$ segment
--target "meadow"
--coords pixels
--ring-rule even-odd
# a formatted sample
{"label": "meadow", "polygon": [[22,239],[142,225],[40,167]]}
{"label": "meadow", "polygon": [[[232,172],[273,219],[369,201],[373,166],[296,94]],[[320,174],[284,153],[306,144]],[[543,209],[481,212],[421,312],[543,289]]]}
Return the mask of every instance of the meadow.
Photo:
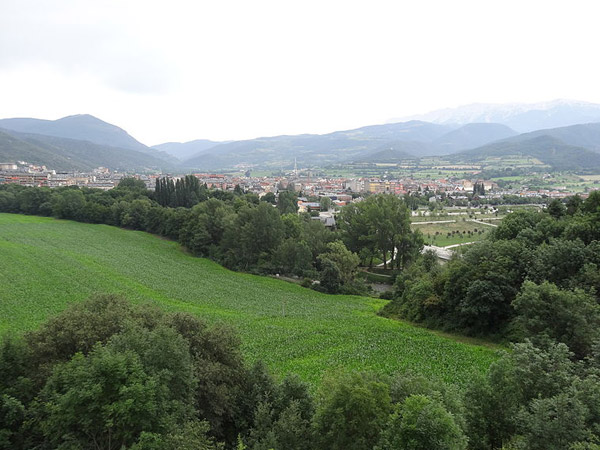
{"label": "meadow", "polygon": [[[436,245],[441,247],[469,242],[474,242],[483,239],[491,227],[473,222],[463,221],[460,219],[456,219],[456,222],[446,223],[425,223],[421,225],[412,225],[413,230],[420,230],[427,244]],[[451,218],[447,220],[455,220]]]}
{"label": "meadow", "polygon": [[224,323],[234,326],[240,335],[243,352],[250,361],[261,359],[278,375],[293,372],[314,383],[328,370],[347,369],[371,370],[388,374],[405,369],[464,385],[475,374],[483,373],[497,357],[497,350],[485,345],[470,345],[412,325],[378,316],[376,312],[385,304],[384,300],[362,297],[325,295],[284,281],[228,271],[210,260],[190,256],[178,244],[146,233],[121,229],[104,225],[95,225],[22,215],[0,214],[0,332],[21,332],[34,328],[46,318],[64,309],[69,303],[83,300],[96,292],[120,293],[135,302],[153,302],[168,310],[186,311],[201,317],[211,323]]}

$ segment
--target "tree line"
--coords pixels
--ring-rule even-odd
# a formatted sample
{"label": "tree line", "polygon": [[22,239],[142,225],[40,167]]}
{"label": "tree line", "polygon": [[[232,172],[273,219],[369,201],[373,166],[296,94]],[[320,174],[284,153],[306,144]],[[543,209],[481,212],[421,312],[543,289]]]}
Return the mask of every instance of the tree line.
{"label": "tree line", "polygon": [[596,190],[584,201],[578,197],[572,197],[565,203],[555,199],[544,211],[523,211],[510,214],[480,243],[469,246],[462,255],[456,257],[443,267],[431,262],[432,256],[426,256],[396,278],[394,300],[386,308],[387,314],[396,314],[417,322],[474,335],[494,335],[514,341],[543,335],[565,344],[580,357],[588,355],[595,340],[600,337],[600,193]]}
{"label": "tree line", "polygon": [[91,223],[100,223],[153,233],[178,241],[195,255],[210,258],[231,269],[261,274],[279,274],[305,278],[305,285],[331,293],[365,294],[368,288],[359,276],[359,263],[372,265],[374,259],[397,269],[407,266],[418,254],[422,245],[422,238],[410,230],[409,210],[403,199],[388,195],[378,195],[343,209],[339,229],[331,230],[307,214],[298,215],[297,196],[293,191],[282,190],[276,195],[266,195],[261,199],[255,194],[245,193],[238,187],[233,192],[207,188],[192,175],[176,181],[166,178],[157,179],[155,192],[147,190],[143,182],[132,178],[123,179],[117,188],[107,191],[74,187],[51,189],[8,185],[0,186],[0,211],[48,216]]}

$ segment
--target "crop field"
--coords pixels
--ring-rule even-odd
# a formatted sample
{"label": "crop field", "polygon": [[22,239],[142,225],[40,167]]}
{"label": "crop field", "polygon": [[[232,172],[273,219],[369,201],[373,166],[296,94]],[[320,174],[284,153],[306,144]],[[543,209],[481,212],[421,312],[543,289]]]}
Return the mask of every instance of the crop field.
{"label": "crop field", "polygon": [[[426,244],[443,247],[451,245],[477,241],[483,239],[492,228],[491,226],[469,221],[464,221],[460,218],[456,218],[450,217],[439,219],[440,223],[423,223],[413,222],[412,226],[413,230],[419,230],[423,235]],[[489,223],[497,224],[498,221],[493,221]],[[446,222],[454,220],[456,222]]]}
{"label": "crop field", "polygon": [[480,162],[486,170],[500,169],[508,167],[517,168],[523,168],[534,167],[539,168],[546,167],[550,167],[538,159],[534,158],[525,157],[518,155],[508,155],[500,157],[489,157]]}
{"label": "crop field", "polygon": [[64,309],[69,303],[83,300],[95,292],[121,293],[135,302],[153,302],[168,310],[186,311],[199,316],[211,323],[222,322],[237,327],[245,355],[250,361],[262,359],[278,376],[293,371],[306,380],[316,382],[325,371],[339,368],[372,370],[382,373],[392,373],[400,369],[408,369],[460,384],[466,383],[474,373],[482,373],[497,356],[496,350],[487,346],[466,344],[411,325],[377,316],[375,312],[385,304],[384,300],[351,296],[330,296],[275,279],[231,272],[208,260],[189,256],[178,244],[143,232],[129,231],[104,225],[95,225],[22,215],[0,214],[0,332],[9,330],[21,332],[35,327],[46,318]]}

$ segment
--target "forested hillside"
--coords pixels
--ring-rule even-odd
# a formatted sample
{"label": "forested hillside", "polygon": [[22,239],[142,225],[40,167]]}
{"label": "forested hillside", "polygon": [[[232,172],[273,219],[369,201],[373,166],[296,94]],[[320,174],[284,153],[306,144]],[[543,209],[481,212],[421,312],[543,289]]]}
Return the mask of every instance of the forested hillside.
{"label": "forested hillside", "polygon": [[454,160],[464,162],[480,162],[488,158],[494,158],[511,157],[536,159],[549,166],[554,170],[559,171],[574,170],[594,170],[600,168],[600,154],[586,148],[569,145],[558,139],[547,135],[542,135],[523,140],[511,139],[490,144],[474,149],[457,153],[450,157]]}
{"label": "forested hillside", "polygon": [[4,132],[0,131],[0,160],[8,162],[25,161],[31,164],[40,165],[45,165],[50,169],[61,171],[89,171],[100,166],[112,169],[145,171],[173,167],[174,164],[164,160],[158,152],[154,156],[140,151],[97,144],[92,142],[37,134],[29,134],[10,131]]}
{"label": "forested hillside", "polygon": [[25,118],[4,119],[0,120],[0,127],[22,133],[43,135],[87,141],[102,145],[146,152],[152,152],[149,148],[135,139],[122,129],[88,114],[81,114],[66,117],[56,120],[48,120]]}

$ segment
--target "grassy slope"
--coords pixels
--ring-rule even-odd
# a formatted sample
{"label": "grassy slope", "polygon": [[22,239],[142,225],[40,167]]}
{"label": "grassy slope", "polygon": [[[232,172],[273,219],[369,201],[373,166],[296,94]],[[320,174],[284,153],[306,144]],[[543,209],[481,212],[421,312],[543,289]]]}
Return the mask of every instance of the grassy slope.
{"label": "grassy slope", "polygon": [[374,312],[384,304],[381,300],[347,296],[328,296],[279,280],[231,272],[208,260],[189,256],[177,244],[145,233],[130,231],[103,225],[93,225],[20,215],[0,214],[0,330],[20,331],[33,328],[47,317],[60,311],[70,302],[82,300],[94,292],[120,292],[134,301],[154,301],[167,308],[191,312],[212,321],[222,321],[236,326],[242,338],[244,352],[251,360],[262,359],[277,373],[297,372],[307,380],[316,381],[324,371],[338,367],[369,369],[389,374],[401,368],[410,368],[420,373],[440,376],[449,381],[465,383],[473,373],[484,371],[495,358],[495,351],[485,347],[462,344],[408,324],[379,317]]}

